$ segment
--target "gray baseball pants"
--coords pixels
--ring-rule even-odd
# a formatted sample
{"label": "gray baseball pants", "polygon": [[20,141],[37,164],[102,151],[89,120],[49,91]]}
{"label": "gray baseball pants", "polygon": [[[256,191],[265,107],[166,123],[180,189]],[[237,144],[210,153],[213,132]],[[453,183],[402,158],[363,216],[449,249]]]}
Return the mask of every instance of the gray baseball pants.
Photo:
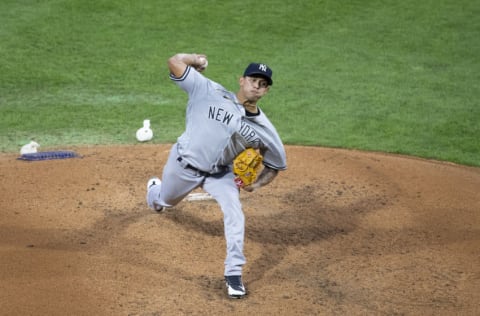
{"label": "gray baseball pants", "polygon": [[239,197],[240,193],[234,181],[234,174],[230,171],[208,176],[202,175],[195,171],[184,167],[178,160],[176,144],[171,149],[166,165],[164,166],[161,185],[153,186],[147,191],[147,204],[152,208],[154,203],[167,207],[171,207],[177,204],[192,191],[200,186],[215,199],[223,212],[224,230],[226,241],[226,254],[224,275],[242,275],[242,268],[246,261],[243,251],[245,224],[245,220]]}

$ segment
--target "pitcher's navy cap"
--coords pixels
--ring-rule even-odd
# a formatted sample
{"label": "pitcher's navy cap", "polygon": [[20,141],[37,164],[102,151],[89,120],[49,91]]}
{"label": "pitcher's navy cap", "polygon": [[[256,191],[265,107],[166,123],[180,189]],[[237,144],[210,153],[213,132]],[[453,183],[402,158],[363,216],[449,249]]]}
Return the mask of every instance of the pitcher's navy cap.
{"label": "pitcher's navy cap", "polygon": [[273,85],[272,76],[272,71],[266,64],[260,63],[252,63],[245,69],[244,76],[250,76],[254,77],[255,76],[259,76],[264,77],[267,81],[269,85]]}

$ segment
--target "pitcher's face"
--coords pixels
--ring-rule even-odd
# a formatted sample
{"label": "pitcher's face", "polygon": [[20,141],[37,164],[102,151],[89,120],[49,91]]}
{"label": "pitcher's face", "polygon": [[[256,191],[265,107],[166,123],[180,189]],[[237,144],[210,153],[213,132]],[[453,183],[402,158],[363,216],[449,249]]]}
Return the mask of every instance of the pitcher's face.
{"label": "pitcher's face", "polygon": [[245,99],[253,103],[255,103],[269,91],[269,86],[267,80],[261,77],[253,77],[248,76],[244,77],[241,77],[239,81],[240,90]]}

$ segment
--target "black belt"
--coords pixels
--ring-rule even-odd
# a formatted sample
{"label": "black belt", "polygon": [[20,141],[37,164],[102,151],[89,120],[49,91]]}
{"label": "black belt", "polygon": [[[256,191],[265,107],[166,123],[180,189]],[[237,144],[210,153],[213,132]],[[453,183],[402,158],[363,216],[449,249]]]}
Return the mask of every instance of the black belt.
{"label": "black belt", "polygon": [[[200,170],[197,168],[189,164],[184,165],[185,170],[186,169],[189,169],[195,172],[199,175],[203,177],[211,176],[211,174],[207,172]],[[181,163],[183,159],[182,157],[178,157],[177,160],[180,164]]]}

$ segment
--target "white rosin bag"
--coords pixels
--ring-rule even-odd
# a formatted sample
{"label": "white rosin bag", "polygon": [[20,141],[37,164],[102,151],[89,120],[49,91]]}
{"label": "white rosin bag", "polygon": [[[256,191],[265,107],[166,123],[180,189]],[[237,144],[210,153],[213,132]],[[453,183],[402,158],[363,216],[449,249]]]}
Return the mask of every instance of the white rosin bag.
{"label": "white rosin bag", "polygon": [[151,140],[153,137],[153,132],[150,127],[150,120],[146,119],[143,122],[143,127],[137,130],[136,135],[137,140],[141,142],[143,142]]}

